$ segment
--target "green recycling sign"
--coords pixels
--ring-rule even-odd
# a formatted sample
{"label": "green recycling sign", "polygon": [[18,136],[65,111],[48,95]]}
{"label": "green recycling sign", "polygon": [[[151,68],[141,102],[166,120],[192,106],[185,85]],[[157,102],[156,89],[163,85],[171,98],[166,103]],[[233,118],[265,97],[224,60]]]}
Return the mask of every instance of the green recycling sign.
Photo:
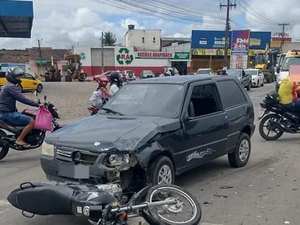
{"label": "green recycling sign", "polygon": [[130,55],[130,52],[128,48],[120,48],[117,55],[116,56],[116,60],[117,60],[119,64],[123,65],[127,64],[127,65],[132,63],[133,59],[134,61],[134,57],[131,53]]}

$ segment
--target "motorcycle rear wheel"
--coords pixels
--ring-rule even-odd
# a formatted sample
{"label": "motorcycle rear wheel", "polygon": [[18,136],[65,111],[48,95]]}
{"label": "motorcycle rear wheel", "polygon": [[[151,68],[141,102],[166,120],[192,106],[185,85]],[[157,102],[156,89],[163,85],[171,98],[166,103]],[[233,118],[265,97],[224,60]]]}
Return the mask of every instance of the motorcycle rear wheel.
{"label": "motorcycle rear wheel", "polygon": [[[9,150],[9,146],[8,145],[4,145],[6,144],[1,140],[0,141],[0,160],[1,160],[6,157],[6,154],[7,156]],[[0,138],[7,136],[7,135],[4,131],[0,130]]]}
{"label": "motorcycle rear wheel", "polygon": [[173,185],[158,185],[151,187],[147,193],[146,197],[146,201],[150,203],[157,201],[171,200],[173,199],[177,200],[177,203],[172,205],[149,206],[148,211],[149,212],[147,220],[151,220],[150,224],[173,225],[194,225],[199,224],[202,215],[202,211],[199,203],[195,197],[185,190],[177,186]]}
{"label": "motorcycle rear wheel", "polygon": [[272,121],[274,122],[279,120],[280,118],[280,116],[275,114],[270,114],[262,118],[259,125],[259,132],[262,138],[269,141],[277,140],[278,139],[283,135],[284,131],[280,130],[280,129],[275,127],[271,127],[271,126],[270,122]]}

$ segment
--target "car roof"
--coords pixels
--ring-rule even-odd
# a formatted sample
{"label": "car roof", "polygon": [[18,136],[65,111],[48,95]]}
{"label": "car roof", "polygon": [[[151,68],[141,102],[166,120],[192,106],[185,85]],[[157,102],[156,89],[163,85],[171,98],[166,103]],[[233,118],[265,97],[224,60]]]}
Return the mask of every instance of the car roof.
{"label": "car roof", "polygon": [[217,80],[235,79],[235,78],[227,76],[223,76],[219,75],[220,76],[215,75],[215,76],[208,75],[202,74],[204,75],[189,75],[171,76],[159,77],[147,79],[141,79],[130,82],[133,83],[150,83],[169,84],[186,84],[198,81],[202,81]]}

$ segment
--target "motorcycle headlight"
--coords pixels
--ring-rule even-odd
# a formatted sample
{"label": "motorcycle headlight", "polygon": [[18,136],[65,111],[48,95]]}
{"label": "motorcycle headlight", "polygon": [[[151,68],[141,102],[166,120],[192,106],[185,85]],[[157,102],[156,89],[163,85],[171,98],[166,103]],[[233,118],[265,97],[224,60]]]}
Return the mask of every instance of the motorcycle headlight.
{"label": "motorcycle headlight", "polygon": [[129,154],[112,154],[107,157],[107,166],[113,167],[116,166],[123,166],[129,163],[130,162],[130,158]]}
{"label": "motorcycle headlight", "polygon": [[43,142],[42,147],[42,155],[45,155],[54,157],[54,152],[55,146],[53,145],[48,144],[45,142]]}

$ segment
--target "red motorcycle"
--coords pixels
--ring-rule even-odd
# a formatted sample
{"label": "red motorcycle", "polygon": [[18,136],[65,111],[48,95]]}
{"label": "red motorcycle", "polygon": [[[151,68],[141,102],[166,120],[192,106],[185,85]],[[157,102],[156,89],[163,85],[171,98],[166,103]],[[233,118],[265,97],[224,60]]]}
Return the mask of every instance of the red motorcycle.
{"label": "red motorcycle", "polygon": [[[24,126],[15,126],[4,121],[0,120],[0,160],[2,160],[7,154],[10,148],[20,151],[28,150],[37,148],[41,146],[44,140],[46,132],[45,130],[34,129],[26,136],[25,141],[26,143],[30,144],[30,147],[26,148],[19,145],[15,143],[17,138],[23,130]],[[47,97],[48,96],[44,96],[44,106],[48,109],[51,114],[53,119],[52,118],[53,131],[54,131],[62,127],[56,121],[59,117],[56,107],[51,103],[46,101]],[[38,108],[32,108],[30,109],[26,109],[22,111],[22,113],[31,117],[35,118],[37,111],[38,113]]]}

